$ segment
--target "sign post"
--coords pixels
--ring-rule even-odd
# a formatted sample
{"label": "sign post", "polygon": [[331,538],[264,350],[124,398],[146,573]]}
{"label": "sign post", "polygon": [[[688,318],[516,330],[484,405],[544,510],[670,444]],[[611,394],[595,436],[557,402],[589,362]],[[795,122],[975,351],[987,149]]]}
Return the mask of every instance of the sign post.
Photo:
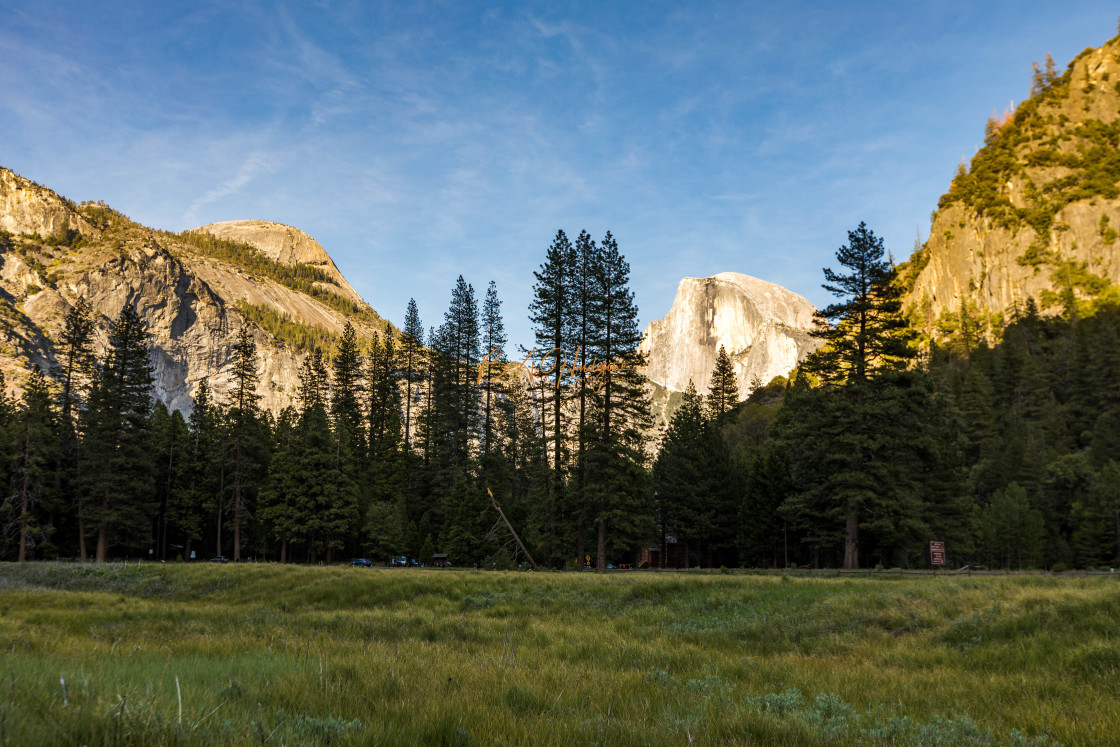
{"label": "sign post", "polygon": [[944,542],[938,541],[930,541],[930,561],[932,565],[946,565]]}

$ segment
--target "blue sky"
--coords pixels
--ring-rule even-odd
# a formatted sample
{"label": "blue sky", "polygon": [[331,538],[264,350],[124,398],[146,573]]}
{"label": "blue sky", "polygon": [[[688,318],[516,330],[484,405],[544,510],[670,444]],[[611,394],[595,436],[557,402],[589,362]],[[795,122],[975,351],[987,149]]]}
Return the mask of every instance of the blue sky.
{"label": "blue sky", "polygon": [[1116,3],[930,2],[596,2],[592,3],[340,2],[290,3],[0,2],[0,164],[76,200],[100,199],[145,225],[177,231],[224,219],[268,219],[302,228],[323,244],[352,284],[379,312],[399,324],[410,296],[416,298],[424,325],[439,325],[459,273],[483,296],[489,280],[496,280],[513,348],[532,339],[527,314],[534,275],[557,229],[614,234],[629,262],[642,325],[667,313],[680,279],[736,270],[784,285],[820,306],[831,301],[819,284],[850,229],[865,220],[899,260],[908,256],[957,166],[981,145],[986,118],[1027,97],[1032,62],[1050,52],[1061,68],[1085,46],[1098,46],[1118,32]]}

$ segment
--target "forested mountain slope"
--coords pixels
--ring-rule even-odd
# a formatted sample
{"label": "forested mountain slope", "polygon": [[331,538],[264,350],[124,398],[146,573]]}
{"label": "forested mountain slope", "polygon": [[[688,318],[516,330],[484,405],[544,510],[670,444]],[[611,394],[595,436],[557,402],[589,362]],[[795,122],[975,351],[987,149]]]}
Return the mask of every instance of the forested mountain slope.
{"label": "forested mountain slope", "polygon": [[1120,36],[1099,48],[1082,51],[1060,75],[1049,58],[1032,80],[1032,96],[1013,110],[988,122],[984,147],[958,173],[934,213],[929,238],[901,269],[907,305],[921,333],[942,339],[963,330],[969,336],[997,336],[1015,308],[1023,309],[1028,298],[1034,298],[1043,313],[1055,313],[1063,306],[1115,293],[1120,272]]}

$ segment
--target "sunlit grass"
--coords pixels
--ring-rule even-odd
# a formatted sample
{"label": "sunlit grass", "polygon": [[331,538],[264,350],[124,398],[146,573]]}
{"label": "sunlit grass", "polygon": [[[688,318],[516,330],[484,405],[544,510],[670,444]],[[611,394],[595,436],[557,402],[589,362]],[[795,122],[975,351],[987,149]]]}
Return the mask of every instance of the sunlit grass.
{"label": "sunlit grass", "polygon": [[1120,588],[1116,579],[1039,577],[811,578],[789,576],[545,574],[276,566],[0,565],[0,744],[686,744],[691,743],[862,744],[1109,743],[1120,731]]}

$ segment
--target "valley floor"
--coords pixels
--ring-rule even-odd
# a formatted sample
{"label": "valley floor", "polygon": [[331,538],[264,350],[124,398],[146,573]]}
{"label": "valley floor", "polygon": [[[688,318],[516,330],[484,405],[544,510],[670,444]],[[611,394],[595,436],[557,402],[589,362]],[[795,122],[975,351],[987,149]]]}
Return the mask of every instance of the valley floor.
{"label": "valley floor", "polygon": [[0,565],[0,744],[200,744],[1038,744],[1106,744],[1120,734],[1120,588],[1116,577],[846,577],[688,574],[547,574],[263,565],[45,564]]}

